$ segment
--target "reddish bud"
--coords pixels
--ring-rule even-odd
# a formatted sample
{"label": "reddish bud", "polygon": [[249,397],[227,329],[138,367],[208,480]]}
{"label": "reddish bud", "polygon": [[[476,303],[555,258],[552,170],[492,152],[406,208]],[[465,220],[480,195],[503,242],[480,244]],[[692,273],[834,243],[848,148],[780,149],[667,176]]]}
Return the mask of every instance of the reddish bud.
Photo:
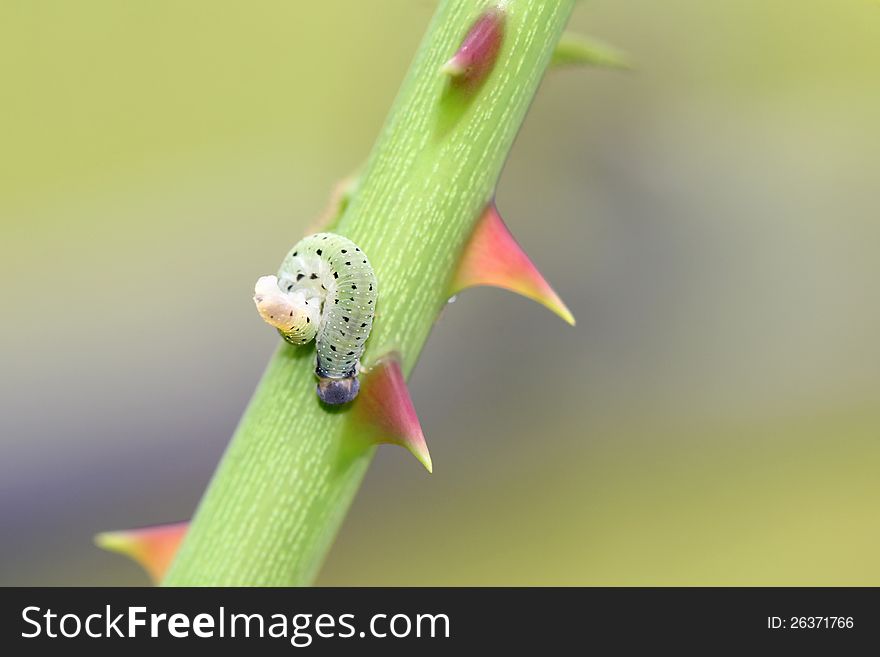
{"label": "reddish bud", "polygon": [[465,37],[454,56],[443,65],[441,72],[453,78],[472,86],[480,84],[487,76],[494,66],[503,40],[505,23],[505,12],[499,5],[485,11],[475,22]]}

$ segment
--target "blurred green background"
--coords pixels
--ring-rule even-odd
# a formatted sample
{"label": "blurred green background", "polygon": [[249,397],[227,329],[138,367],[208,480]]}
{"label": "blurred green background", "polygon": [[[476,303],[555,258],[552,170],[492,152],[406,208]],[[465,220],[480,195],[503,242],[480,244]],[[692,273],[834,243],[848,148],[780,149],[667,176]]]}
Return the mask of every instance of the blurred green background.
{"label": "blurred green background", "polygon": [[[639,67],[634,74],[569,69],[548,75],[509,160],[497,197],[508,224],[580,320],[574,330],[537,305],[494,289],[467,292],[441,316],[411,384],[436,467],[432,477],[399,448],[381,448],[318,582],[327,585],[702,584],[880,584],[880,221],[880,5],[869,0],[596,0],[579,4],[571,25],[629,50]],[[430,0],[286,2],[5,0],[0,6],[0,267],[3,304],[0,410],[0,581],[4,584],[145,584],[137,566],[91,546],[95,531],[189,518],[277,340],[254,313],[250,297],[255,277],[273,269],[324,204],[332,185],[364,161],[435,6]],[[221,323],[199,325],[207,304]]]}

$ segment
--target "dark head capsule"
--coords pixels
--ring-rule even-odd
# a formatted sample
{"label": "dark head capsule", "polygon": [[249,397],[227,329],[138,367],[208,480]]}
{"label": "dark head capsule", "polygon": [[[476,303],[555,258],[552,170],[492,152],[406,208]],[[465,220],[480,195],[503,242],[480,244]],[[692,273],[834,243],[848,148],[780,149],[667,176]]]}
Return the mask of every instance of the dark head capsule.
{"label": "dark head capsule", "polygon": [[347,403],[355,399],[359,391],[359,382],[357,376],[339,379],[329,378],[320,378],[317,387],[317,393],[320,399],[325,403],[331,405],[339,405]]}

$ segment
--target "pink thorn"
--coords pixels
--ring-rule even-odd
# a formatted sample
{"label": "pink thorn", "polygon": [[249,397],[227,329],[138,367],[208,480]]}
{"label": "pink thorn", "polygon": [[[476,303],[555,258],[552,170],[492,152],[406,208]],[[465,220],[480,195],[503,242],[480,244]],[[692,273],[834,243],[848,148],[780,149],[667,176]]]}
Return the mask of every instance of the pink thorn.
{"label": "pink thorn", "polygon": [[145,569],[154,583],[160,582],[170,565],[189,526],[188,522],[173,523],[129,530],[105,532],[97,535],[94,540],[98,546],[106,550],[126,555],[135,561]]}
{"label": "pink thorn", "polygon": [[480,218],[467,246],[451,286],[450,296],[470,287],[481,286],[491,286],[506,289],[537,301],[555,313],[571,325],[575,324],[574,316],[547,282],[514,238],[504,223],[494,204],[490,203]]}
{"label": "pink thorn", "polygon": [[376,442],[398,445],[407,449],[422,463],[429,473],[432,472],[432,462],[423,433],[402,372],[398,355],[393,353],[380,358],[363,376],[361,390],[353,409],[361,426],[370,430]]}

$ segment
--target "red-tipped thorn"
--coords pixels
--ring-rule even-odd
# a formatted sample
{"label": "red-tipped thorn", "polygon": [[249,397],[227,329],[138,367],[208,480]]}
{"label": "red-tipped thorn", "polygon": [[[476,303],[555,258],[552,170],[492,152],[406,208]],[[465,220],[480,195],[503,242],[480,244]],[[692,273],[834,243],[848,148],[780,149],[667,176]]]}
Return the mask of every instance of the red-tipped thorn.
{"label": "red-tipped thorn", "polygon": [[371,439],[379,443],[396,444],[409,450],[431,474],[432,462],[424,436],[402,372],[398,356],[392,353],[381,358],[366,372],[362,376],[361,390],[353,408],[360,429],[367,430]]}
{"label": "red-tipped thorn", "polygon": [[130,530],[104,532],[94,536],[96,545],[106,550],[126,555],[143,567],[155,584],[161,581],[170,565],[189,526],[189,522],[180,522],[164,525],[160,525]]}
{"label": "red-tipped thorn", "polygon": [[490,203],[480,218],[460,263],[449,292],[452,296],[467,288],[478,286],[492,286],[509,290],[541,303],[571,325],[575,325],[575,320],[568,308],[547,282],[514,238],[504,223],[494,204]]}
{"label": "red-tipped thorn", "polygon": [[464,38],[456,53],[441,68],[441,73],[471,85],[477,85],[484,80],[494,66],[503,40],[505,23],[505,13],[502,2],[487,10],[479,16]]}

